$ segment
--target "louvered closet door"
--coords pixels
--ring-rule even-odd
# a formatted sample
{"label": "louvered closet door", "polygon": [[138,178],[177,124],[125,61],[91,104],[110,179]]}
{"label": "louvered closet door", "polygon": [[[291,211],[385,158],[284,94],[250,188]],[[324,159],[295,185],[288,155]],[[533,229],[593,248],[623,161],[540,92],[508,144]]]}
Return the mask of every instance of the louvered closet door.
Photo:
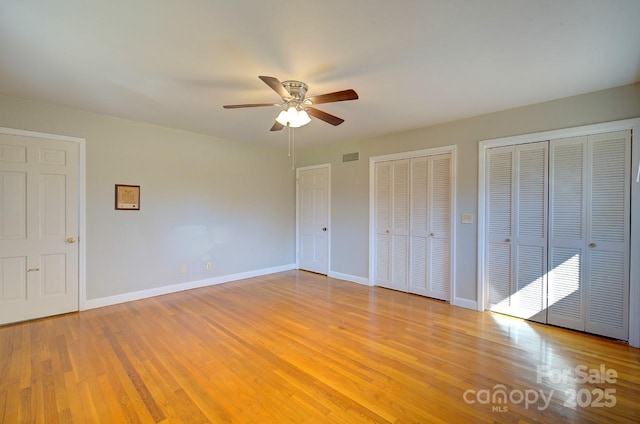
{"label": "louvered closet door", "polygon": [[391,288],[391,236],[390,232],[391,224],[391,173],[392,171],[391,162],[379,162],[375,164],[374,201],[375,238],[374,242],[375,256],[374,283],[378,286]]}
{"label": "louvered closet door", "polygon": [[450,300],[450,244],[451,224],[450,220],[451,212],[451,158],[449,154],[411,159],[411,171],[410,256],[410,277],[409,292],[444,300]]}
{"label": "louvered closet door", "polygon": [[550,223],[551,227],[549,275],[549,323],[621,339],[628,340],[628,320],[630,200],[629,196],[630,156],[630,131],[551,141],[551,162]]}
{"label": "louvered closet door", "polygon": [[488,178],[488,218],[487,273],[489,284],[489,301],[491,310],[540,322],[546,322],[547,254],[547,141],[513,146],[490,149],[487,156]]}
{"label": "louvered closet door", "polygon": [[408,291],[408,263],[409,231],[409,160],[400,160],[392,162],[392,179],[391,250],[391,288],[403,291]]}
{"label": "louvered closet door", "polygon": [[408,285],[408,279],[409,211],[409,160],[392,161],[376,163],[375,174],[375,211],[374,211],[376,230],[375,250],[376,254],[375,281],[377,285],[398,290],[407,291]]}

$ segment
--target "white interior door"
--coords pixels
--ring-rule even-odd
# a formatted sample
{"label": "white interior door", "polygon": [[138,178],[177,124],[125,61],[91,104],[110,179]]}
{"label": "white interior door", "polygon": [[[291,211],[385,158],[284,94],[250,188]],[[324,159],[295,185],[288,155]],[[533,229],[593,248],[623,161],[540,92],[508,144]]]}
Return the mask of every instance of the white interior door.
{"label": "white interior door", "polygon": [[78,245],[76,241],[78,230],[78,147],[76,143],[48,140],[23,136],[2,134],[0,138],[0,301],[0,324],[38,318],[78,310]]}
{"label": "white interior door", "polygon": [[329,166],[320,166],[322,167],[304,168],[297,170],[298,191],[298,268],[322,274],[328,274],[329,246],[329,204],[330,170]]}

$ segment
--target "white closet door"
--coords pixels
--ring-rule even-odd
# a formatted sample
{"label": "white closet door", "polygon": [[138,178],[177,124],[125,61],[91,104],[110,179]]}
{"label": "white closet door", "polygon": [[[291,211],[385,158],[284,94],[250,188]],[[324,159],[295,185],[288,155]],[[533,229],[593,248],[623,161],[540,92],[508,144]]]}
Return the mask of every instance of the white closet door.
{"label": "white closet door", "polygon": [[489,149],[487,153],[487,195],[486,200],[487,216],[486,276],[485,280],[488,281],[488,301],[490,310],[503,313],[511,313],[511,299],[513,275],[512,263],[513,251],[511,242],[513,223],[513,176],[515,147],[510,146]]}
{"label": "white closet door", "polygon": [[375,163],[375,224],[376,230],[375,251],[376,255],[375,280],[376,285],[403,291],[407,291],[408,283],[409,199],[409,160],[394,161]]}
{"label": "white closet door", "polygon": [[561,326],[626,340],[628,335],[629,246],[630,213],[629,184],[630,131],[612,133],[551,141],[550,165],[551,169],[550,210],[551,237],[549,244],[549,323]]}
{"label": "white closet door", "polygon": [[451,252],[451,154],[437,155],[375,163],[375,208],[374,212],[375,228],[375,284],[380,286],[446,300],[450,298]]}
{"label": "white closet door", "polygon": [[489,306],[491,310],[540,322],[546,322],[547,217],[547,141],[527,144],[490,149],[487,156],[488,178],[488,205],[487,272],[489,292]]}
{"label": "white closet door", "polygon": [[585,331],[624,340],[628,340],[630,210],[630,149],[631,139],[629,131],[588,136],[590,167],[587,237],[588,235],[586,276],[588,282],[585,286],[586,305],[585,316]]}
{"label": "white closet door", "polygon": [[548,323],[578,330],[584,330],[584,306],[583,285],[585,264],[587,195],[585,185],[585,179],[588,174],[586,137],[577,137],[559,140],[551,140],[550,147],[550,224],[549,257]]}
{"label": "white closet door", "polygon": [[443,300],[450,300],[450,262],[451,214],[451,158],[449,154],[411,159],[411,230],[410,263],[411,267],[409,291],[415,293]]}
{"label": "white closet door", "polygon": [[430,186],[431,182],[430,162],[428,157],[411,159],[411,198],[410,259],[410,273],[409,292],[426,296],[429,290],[428,285],[430,269],[429,264],[430,246],[431,196]]}
{"label": "white closet door", "polygon": [[391,288],[403,291],[408,291],[408,258],[409,236],[409,160],[399,160],[392,162],[392,180],[391,249]]}
{"label": "white closet door", "polygon": [[515,208],[513,216],[515,233],[512,242],[515,248],[513,268],[515,272],[512,289],[511,307],[517,316],[539,322],[546,322],[547,268],[547,227],[548,171],[547,167],[548,144],[546,141],[521,145],[516,147],[514,201]]}
{"label": "white closet door", "polygon": [[375,285],[388,288],[392,288],[391,281],[391,234],[390,235],[392,209],[391,200],[392,191],[391,181],[392,171],[391,162],[379,162],[375,164],[374,201],[375,238],[374,242],[375,256],[375,271],[374,279]]}

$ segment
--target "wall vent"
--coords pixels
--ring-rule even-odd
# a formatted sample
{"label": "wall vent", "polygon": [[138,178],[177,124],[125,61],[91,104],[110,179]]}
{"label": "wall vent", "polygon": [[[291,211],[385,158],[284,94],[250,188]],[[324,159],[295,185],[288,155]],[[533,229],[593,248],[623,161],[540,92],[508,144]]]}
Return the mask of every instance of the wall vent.
{"label": "wall vent", "polygon": [[360,160],[359,159],[359,152],[355,152],[353,153],[343,154],[343,162],[347,162]]}

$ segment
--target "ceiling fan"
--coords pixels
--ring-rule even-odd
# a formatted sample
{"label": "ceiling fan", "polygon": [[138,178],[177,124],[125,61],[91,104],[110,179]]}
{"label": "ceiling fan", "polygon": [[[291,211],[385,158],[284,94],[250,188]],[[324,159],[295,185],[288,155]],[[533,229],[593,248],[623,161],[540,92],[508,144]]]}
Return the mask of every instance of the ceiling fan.
{"label": "ceiling fan", "polygon": [[291,80],[280,82],[277,78],[268,76],[259,76],[260,79],[282,97],[282,103],[263,103],[228,105],[224,105],[223,108],[228,109],[271,106],[279,106],[284,107],[276,119],[270,131],[279,131],[288,126],[294,128],[302,126],[310,122],[309,115],[324,121],[335,126],[339,125],[345,121],[338,117],[315,108],[313,105],[327,103],[359,99],[357,93],[352,89],[345,90],[309,97],[305,97],[308,87],[305,83],[298,81]]}

